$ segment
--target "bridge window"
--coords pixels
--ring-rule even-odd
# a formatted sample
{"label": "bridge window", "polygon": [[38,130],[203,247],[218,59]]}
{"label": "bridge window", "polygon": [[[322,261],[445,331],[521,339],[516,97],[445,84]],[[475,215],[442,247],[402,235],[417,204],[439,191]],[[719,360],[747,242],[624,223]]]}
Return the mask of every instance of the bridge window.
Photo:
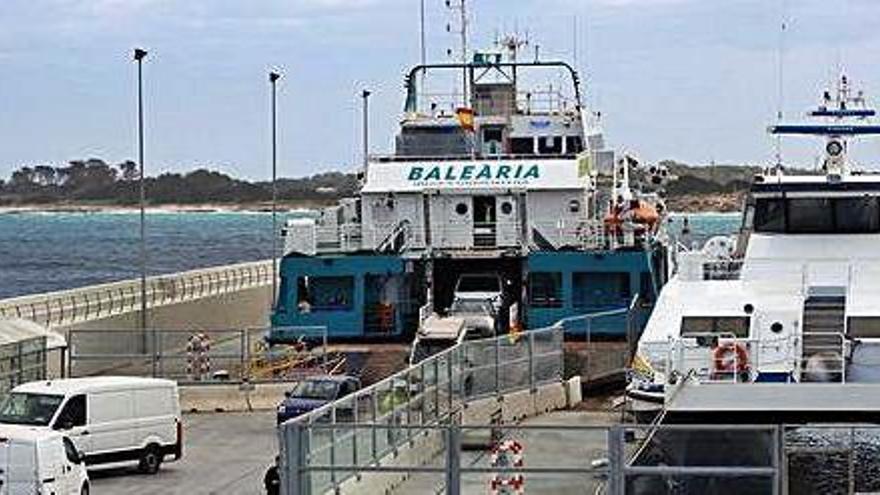
{"label": "bridge window", "polygon": [[627,305],[631,297],[631,292],[628,272],[577,272],[573,274],[573,307],[578,308],[617,306]]}
{"label": "bridge window", "polygon": [[529,275],[529,305],[536,308],[559,308],[563,306],[562,287],[562,274],[557,272],[534,272]]}
{"label": "bridge window", "polygon": [[298,277],[298,301],[297,305],[300,311],[306,313],[312,311],[347,311],[352,309],[354,297],[354,277]]}
{"label": "bridge window", "polygon": [[583,142],[581,136],[566,136],[566,149],[567,153],[572,154],[580,153],[583,149]]}
{"label": "bridge window", "polygon": [[516,138],[511,138],[510,141],[511,153],[515,155],[530,155],[534,154],[534,143],[533,138],[529,137],[520,137]]}
{"label": "bridge window", "polygon": [[754,228],[755,232],[802,234],[846,233],[880,233],[880,204],[877,197],[865,196],[852,197],[822,198],[760,198],[756,200],[754,212]]}
{"label": "bridge window", "polygon": [[681,336],[688,336],[698,334],[731,334],[738,338],[747,338],[749,334],[750,317],[690,317],[686,316],[682,318],[681,329]]}
{"label": "bridge window", "polygon": [[562,154],[563,148],[563,136],[546,136],[538,139],[538,153],[546,155],[554,155]]}

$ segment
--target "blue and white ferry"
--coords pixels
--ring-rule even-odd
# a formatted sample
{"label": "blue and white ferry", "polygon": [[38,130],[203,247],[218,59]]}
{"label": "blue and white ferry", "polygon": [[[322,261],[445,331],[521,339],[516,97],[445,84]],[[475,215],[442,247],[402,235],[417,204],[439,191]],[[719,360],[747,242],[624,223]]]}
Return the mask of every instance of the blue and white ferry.
{"label": "blue and white ferry", "polygon": [[[283,342],[296,338],[303,327],[325,327],[331,341],[382,341],[410,339],[421,322],[452,307],[459,291],[482,293],[492,300],[500,332],[513,328],[542,328],[576,315],[627,307],[638,294],[641,306],[649,308],[667,278],[667,251],[662,227],[665,209],[658,191],[642,192],[631,186],[630,172],[657,185],[666,179],[666,170],[642,167],[632,158],[605,149],[597,117],[583,109],[579,76],[569,64],[557,61],[516,61],[516,42],[499,49],[475,53],[470,62],[417,65],[406,76],[406,103],[392,154],[368,158],[359,195],[323,210],[318,218],[289,220],[284,228],[285,252],[280,267],[280,288],[272,316],[272,341]],[[590,330],[595,335],[623,336],[625,316],[598,321]],[[570,334],[587,331],[583,326],[571,325]],[[427,87],[448,85],[445,94]]]}

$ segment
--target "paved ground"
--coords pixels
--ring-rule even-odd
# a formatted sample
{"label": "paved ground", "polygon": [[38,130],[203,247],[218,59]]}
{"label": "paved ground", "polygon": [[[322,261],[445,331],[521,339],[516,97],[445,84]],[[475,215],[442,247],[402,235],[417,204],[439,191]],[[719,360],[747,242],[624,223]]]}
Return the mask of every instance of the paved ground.
{"label": "paved ground", "polygon": [[[603,427],[619,420],[619,413],[576,411],[560,411],[525,420],[521,426],[538,425],[580,426],[583,430],[559,429],[526,430],[512,426],[504,429],[504,438],[518,440],[524,447],[523,456],[524,465],[533,468],[589,468],[591,461],[607,457],[607,432]],[[525,474],[525,491],[530,494],[565,495],[579,495],[601,493],[604,483],[592,474],[535,474]],[[441,474],[414,475],[396,493],[404,495],[441,494],[443,483]],[[492,473],[473,473],[463,473],[461,491],[464,495],[480,495],[489,493],[489,480],[493,477]],[[465,451],[460,454],[462,469],[490,467],[490,453],[485,451]]]}
{"label": "paved ground", "polygon": [[96,495],[211,494],[261,494],[264,471],[274,459],[277,449],[274,411],[246,414],[229,413],[223,414],[202,414],[185,416],[184,456],[181,461],[165,464],[156,476],[141,475],[130,469],[118,469],[90,472],[93,486],[92,493]]}

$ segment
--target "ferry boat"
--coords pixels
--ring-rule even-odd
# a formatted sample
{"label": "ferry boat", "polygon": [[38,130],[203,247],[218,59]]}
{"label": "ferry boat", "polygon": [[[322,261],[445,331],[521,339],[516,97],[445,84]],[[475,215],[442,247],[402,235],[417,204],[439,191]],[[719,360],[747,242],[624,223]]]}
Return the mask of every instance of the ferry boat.
{"label": "ferry boat", "polygon": [[880,264],[880,175],[857,170],[847,159],[853,139],[880,134],[880,127],[873,122],[877,112],[866,104],[864,94],[853,90],[846,76],[841,76],[834,91],[825,91],[820,107],[808,113],[809,122],[770,126],[771,134],[813,136],[824,139],[824,160],[820,170],[812,172],[774,167],[755,177],[744,208],[742,228],[735,242],[724,238],[710,240],[701,251],[679,253],[677,272],[663,289],[638,345],[628,392],[637,411],[648,417],[661,411],[666,421],[713,423],[781,423],[878,421],[880,410]]}
{"label": "ferry boat", "polygon": [[[308,330],[325,329],[329,341],[370,341],[411,340],[416,329],[432,315],[446,313],[456,300],[457,286],[466,283],[493,300],[492,309],[499,331],[546,327],[569,317],[628,306],[636,295],[648,309],[666,280],[668,263],[663,221],[666,212],[658,191],[669,177],[666,169],[641,165],[635,158],[605,149],[597,117],[583,108],[579,74],[564,61],[517,60],[520,43],[514,40],[491,50],[476,52],[468,63],[418,64],[405,76],[406,102],[392,154],[368,157],[358,197],[346,198],[312,218],[289,220],[283,229],[285,252],[280,265],[280,288],[271,319],[270,341],[283,343],[305,336]],[[588,330],[594,335],[623,336],[626,316],[598,320]],[[585,334],[586,325],[574,323],[565,326],[570,335]],[[436,90],[446,84],[460,84],[453,92]]]}

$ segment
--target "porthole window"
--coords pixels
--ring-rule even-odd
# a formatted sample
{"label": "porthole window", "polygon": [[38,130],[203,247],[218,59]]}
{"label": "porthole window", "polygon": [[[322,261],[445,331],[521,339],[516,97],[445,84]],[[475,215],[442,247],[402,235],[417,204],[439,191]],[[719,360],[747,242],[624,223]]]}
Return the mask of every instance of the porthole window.
{"label": "porthole window", "polygon": [[782,323],[778,322],[775,322],[771,325],[770,329],[772,332],[777,334],[783,331],[783,327]]}
{"label": "porthole window", "polygon": [[571,213],[578,213],[580,210],[580,202],[577,200],[571,200],[569,203],[569,209]]}
{"label": "porthole window", "polygon": [[505,215],[510,215],[513,209],[512,203],[508,202],[503,202],[501,206],[501,212]]}
{"label": "porthole window", "polygon": [[456,213],[462,216],[467,214],[468,212],[468,206],[464,203],[458,203],[455,208]]}

